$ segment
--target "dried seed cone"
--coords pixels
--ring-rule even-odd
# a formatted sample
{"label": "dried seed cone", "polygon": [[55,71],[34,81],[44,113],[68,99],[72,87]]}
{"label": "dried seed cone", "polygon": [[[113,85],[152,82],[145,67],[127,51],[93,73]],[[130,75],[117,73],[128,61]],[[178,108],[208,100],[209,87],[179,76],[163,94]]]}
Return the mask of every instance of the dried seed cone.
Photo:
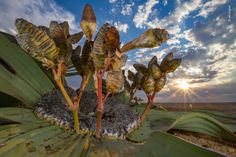
{"label": "dried seed cone", "polygon": [[107,23],[103,25],[99,30],[96,36],[94,41],[92,53],[91,53],[95,67],[99,68],[97,69],[103,69],[104,67],[104,63],[106,58],[107,53],[104,48],[105,47],[104,45],[105,37],[108,31],[109,31],[110,25]]}
{"label": "dried seed cone", "polygon": [[63,21],[65,22],[60,23],[60,25],[62,28],[67,39],[70,35],[69,32],[69,23],[67,21]]}
{"label": "dried seed cone", "polygon": [[78,32],[80,33],[76,33],[74,34],[69,36],[68,40],[69,40],[71,44],[75,44],[79,42],[82,38],[84,33],[82,32]]}
{"label": "dried seed cone", "polygon": [[51,21],[50,24],[49,28],[50,32],[50,36],[55,42],[58,48],[59,46],[60,50],[60,53],[63,54],[68,53],[67,45],[66,40],[66,39],[63,28],[61,27],[57,21]]}
{"label": "dried seed cone", "polygon": [[154,92],[155,88],[154,86],[155,84],[154,78],[151,76],[149,76],[145,78],[143,84],[143,89],[145,92],[145,93],[149,94],[153,92]]}
{"label": "dried seed cone", "polygon": [[135,75],[135,78],[134,83],[137,88],[137,89],[141,90],[142,88],[143,83],[144,79],[144,74],[142,72],[138,71]]}
{"label": "dried seed cone", "polygon": [[144,64],[141,64],[137,63],[139,64],[134,64],[133,67],[138,71],[142,72],[143,74],[147,74],[148,72],[148,70]]}
{"label": "dried seed cone", "polygon": [[165,29],[153,28],[155,29],[150,29],[145,32],[142,34],[137,38],[129,42],[122,47],[120,51],[123,53],[136,48],[152,48],[158,46],[159,46],[164,42],[168,40],[168,33]]}
{"label": "dried seed cone", "polygon": [[96,18],[95,14],[91,5],[87,4],[86,4],[83,11],[81,23],[80,25],[87,39],[87,40],[91,41],[92,39],[92,37],[96,29]]}
{"label": "dried seed cone", "polygon": [[47,35],[50,35],[50,32],[48,27],[44,26],[38,26],[38,28],[39,28],[45,32],[46,32]]}
{"label": "dried seed cone", "polygon": [[93,42],[91,41],[86,40],[86,42],[85,42],[83,47],[81,57],[80,55],[81,67],[82,68],[85,74],[86,74],[90,73],[94,71],[94,66],[91,55],[93,44]]}
{"label": "dried seed cone", "polygon": [[181,63],[181,59],[174,59],[172,60],[167,62],[160,67],[162,69],[160,70],[166,73],[174,72],[180,65]]}
{"label": "dried seed cone", "polygon": [[120,43],[120,38],[118,30],[115,28],[117,27],[111,26],[105,36],[105,41],[104,39],[105,44],[104,45],[105,49],[107,49],[113,53],[114,55],[116,50],[119,47]]}
{"label": "dried seed cone", "polygon": [[130,93],[131,87],[129,83],[125,78],[124,80],[124,89]]}
{"label": "dried seed cone", "polygon": [[93,49],[92,51],[92,55],[95,66],[98,69],[103,69],[106,63],[108,55],[109,52],[112,56],[114,56],[117,49],[118,49],[119,43],[119,34],[116,28],[107,23],[106,22],[100,29],[98,33],[95,38],[94,43]]}
{"label": "dried seed cone", "polygon": [[57,48],[55,43],[47,34],[42,28],[37,27],[31,23],[21,18],[20,18],[16,20],[15,24],[18,31],[18,36],[17,34],[16,38],[20,46],[25,50],[33,57],[39,61],[41,61],[43,65],[44,66],[48,68],[53,68],[55,64],[57,57],[59,53],[59,49]]}
{"label": "dried seed cone", "polygon": [[106,88],[108,94],[108,92],[115,93],[119,92],[122,87],[124,83],[124,78],[121,70],[116,70],[112,71],[109,71],[107,75],[106,84]]}
{"label": "dried seed cone", "polygon": [[130,81],[134,81],[135,79],[135,75],[132,71],[128,70],[128,78]]}
{"label": "dried seed cone", "polygon": [[164,86],[166,82],[166,76],[162,76],[162,77],[156,80],[155,81],[155,86],[154,84],[155,90],[155,92],[159,92]]}
{"label": "dried seed cone", "polygon": [[80,45],[76,47],[76,48],[72,53],[71,59],[72,63],[76,69],[79,74],[81,75],[82,74],[81,63],[80,57],[81,51],[81,46]]}
{"label": "dried seed cone", "polygon": [[161,67],[168,63],[169,61],[173,60],[173,53],[171,52],[167,54],[163,59],[160,65]]}
{"label": "dried seed cone", "polygon": [[149,72],[154,79],[157,79],[161,77],[162,73],[160,69],[157,65],[153,64],[149,70]]}
{"label": "dried seed cone", "polygon": [[148,64],[148,69],[149,69],[153,66],[151,65],[155,65],[159,66],[157,62],[157,57],[155,56],[153,56],[151,60],[150,60]]}
{"label": "dried seed cone", "polygon": [[118,56],[114,56],[113,60],[112,60],[109,68],[112,70],[117,70],[125,66],[128,56],[124,54],[125,55],[123,55],[119,58]]}
{"label": "dried seed cone", "polygon": [[72,52],[72,45],[67,39],[64,31],[60,24],[56,21],[51,21],[50,24],[49,28],[51,37],[55,42],[58,48],[60,48],[60,52],[58,58],[59,61],[64,62],[67,64],[69,64],[71,58]]}

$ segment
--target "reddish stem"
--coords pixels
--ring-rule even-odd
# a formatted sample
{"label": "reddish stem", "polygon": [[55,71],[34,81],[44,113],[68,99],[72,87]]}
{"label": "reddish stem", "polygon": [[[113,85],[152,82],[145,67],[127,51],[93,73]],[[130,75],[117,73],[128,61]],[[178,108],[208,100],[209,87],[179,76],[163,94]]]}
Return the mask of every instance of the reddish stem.
{"label": "reddish stem", "polygon": [[98,139],[99,138],[102,136],[100,135],[101,129],[102,119],[103,109],[103,105],[102,96],[103,98],[102,91],[102,75],[98,73],[97,74],[98,90],[97,88],[98,92],[98,105],[97,109],[98,113],[97,122],[95,135]]}
{"label": "reddish stem", "polygon": [[140,121],[143,122],[145,118],[146,118],[149,113],[151,109],[152,108],[150,108],[153,103],[153,101],[155,97],[156,92],[153,92],[153,94],[148,96],[148,102],[142,115],[141,116]]}
{"label": "reddish stem", "polygon": [[98,113],[96,129],[95,134],[96,137],[99,138],[101,137],[101,129],[102,121],[103,107],[104,109],[103,105],[103,101],[102,86],[102,78],[104,74],[108,68],[110,64],[112,57],[111,58],[111,54],[109,51],[108,56],[108,57],[104,67],[102,71],[99,71],[99,69],[96,69],[97,83],[97,91],[98,101],[98,105],[97,109]]}
{"label": "reddish stem", "polygon": [[112,93],[110,92],[108,92],[103,100],[103,102],[105,102],[110,94]]}
{"label": "reddish stem", "polygon": [[83,94],[85,90],[85,89],[90,77],[90,75],[85,75],[84,77],[83,75],[82,82],[79,94],[75,99],[74,104],[72,110],[78,110],[80,101]]}
{"label": "reddish stem", "polygon": [[110,56],[107,60],[106,64],[103,70],[101,75],[103,76],[104,74],[108,68],[111,62],[112,58]]}

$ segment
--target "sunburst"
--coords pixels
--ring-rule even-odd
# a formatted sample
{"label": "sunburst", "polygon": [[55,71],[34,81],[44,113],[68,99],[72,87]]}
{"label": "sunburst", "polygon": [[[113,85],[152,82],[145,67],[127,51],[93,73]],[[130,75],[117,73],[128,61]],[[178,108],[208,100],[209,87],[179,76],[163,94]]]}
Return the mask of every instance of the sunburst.
{"label": "sunburst", "polygon": [[179,80],[176,82],[178,86],[180,89],[185,91],[190,89],[190,84],[184,79],[180,80]]}

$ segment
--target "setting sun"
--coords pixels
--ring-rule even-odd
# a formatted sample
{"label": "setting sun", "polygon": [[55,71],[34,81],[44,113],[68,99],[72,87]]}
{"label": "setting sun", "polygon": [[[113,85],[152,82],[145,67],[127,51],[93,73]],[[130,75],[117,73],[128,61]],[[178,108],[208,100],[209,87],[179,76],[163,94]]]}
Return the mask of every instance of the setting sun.
{"label": "setting sun", "polygon": [[187,81],[185,80],[179,80],[177,83],[178,87],[183,90],[186,90],[190,88],[190,87]]}

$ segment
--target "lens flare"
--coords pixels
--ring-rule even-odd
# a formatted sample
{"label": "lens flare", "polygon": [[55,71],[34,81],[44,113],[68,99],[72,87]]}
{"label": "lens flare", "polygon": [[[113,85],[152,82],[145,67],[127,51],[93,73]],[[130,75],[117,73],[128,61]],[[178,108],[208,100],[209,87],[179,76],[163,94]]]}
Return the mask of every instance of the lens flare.
{"label": "lens flare", "polygon": [[186,80],[179,80],[177,83],[179,88],[183,90],[187,90],[191,87],[190,86]]}

